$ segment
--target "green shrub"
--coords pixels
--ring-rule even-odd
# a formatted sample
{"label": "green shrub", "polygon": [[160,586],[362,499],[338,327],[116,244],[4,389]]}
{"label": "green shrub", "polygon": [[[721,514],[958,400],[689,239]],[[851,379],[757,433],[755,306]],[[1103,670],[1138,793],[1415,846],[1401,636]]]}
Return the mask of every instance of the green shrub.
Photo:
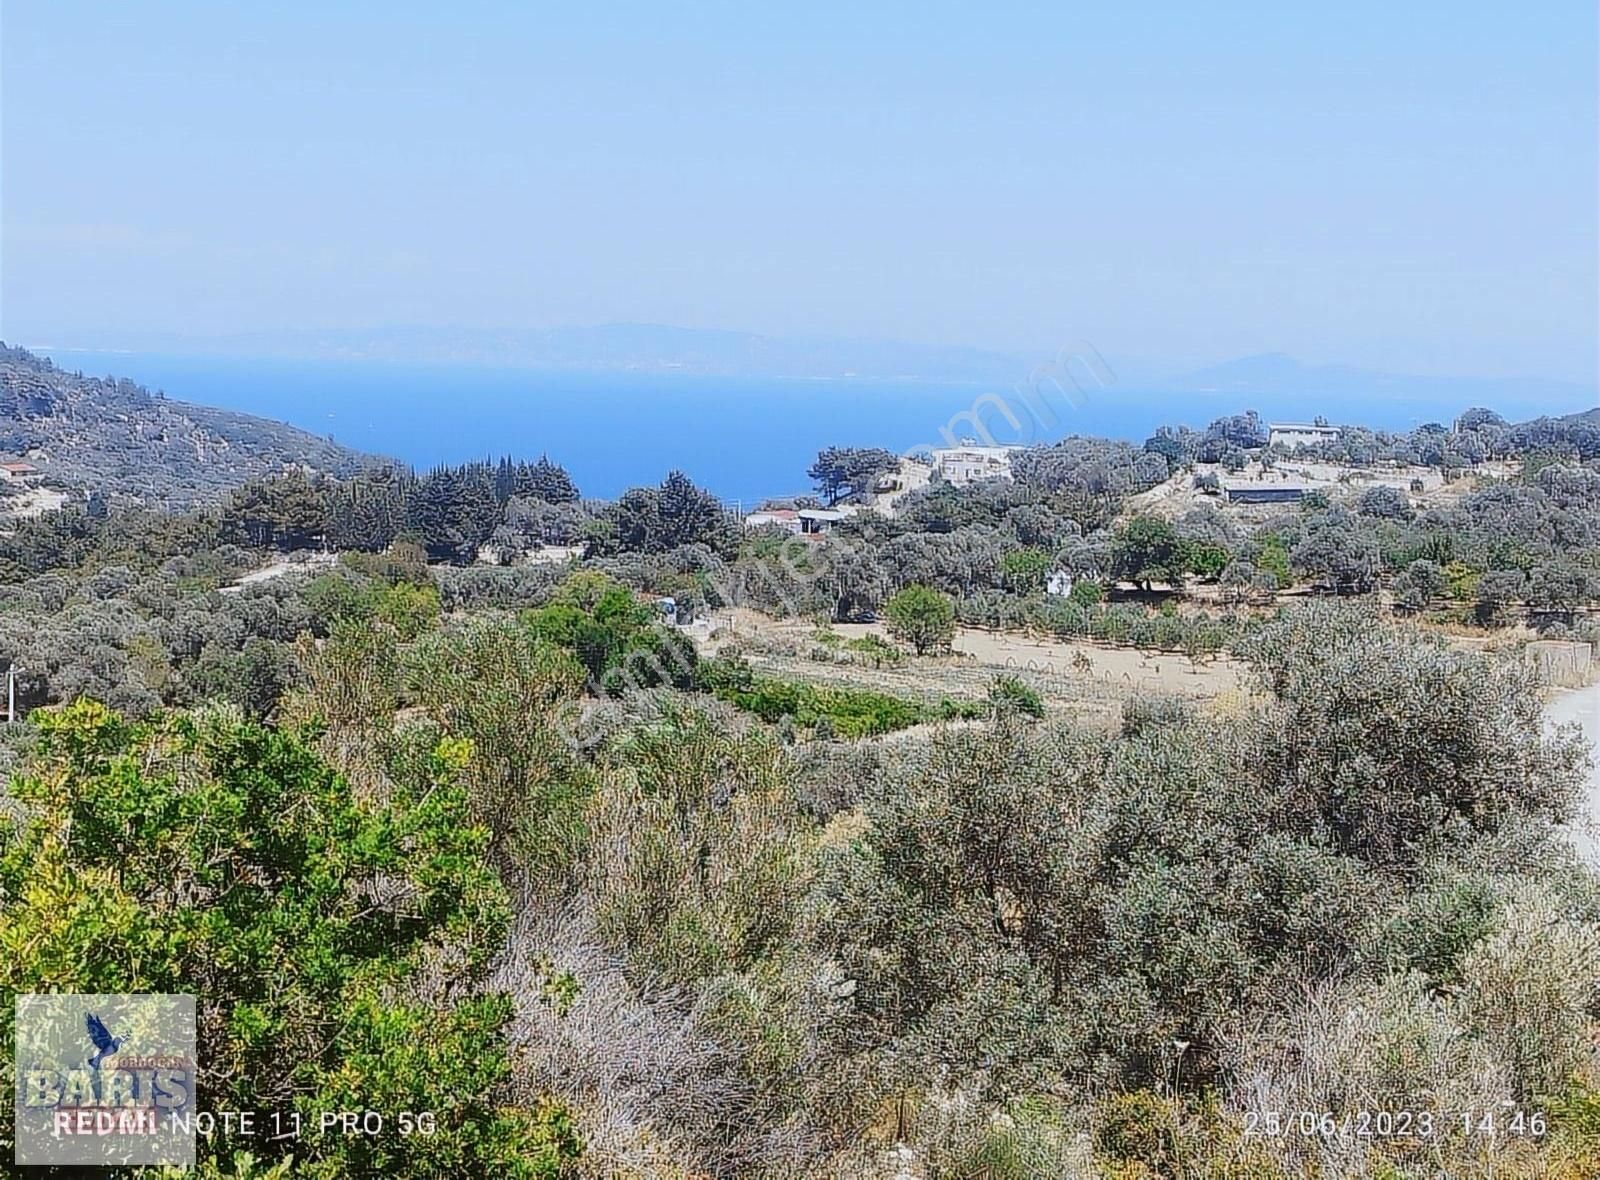
{"label": "green shrub", "polygon": [[1161,726],[1186,724],[1194,718],[1194,704],[1186,698],[1167,695],[1146,695],[1134,697],[1124,702],[1122,709],[1122,732],[1125,737],[1136,737],[1151,729]]}
{"label": "green shrub", "polygon": [[1564,1140],[1577,1147],[1591,1151],[1600,1150],[1600,1088],[1580,1075],[1574,1075],[1549,1094],[1541,1096],[1540,1102],[1548,1112],[1553,1130]]}
{"label": "green shrub", "polygon": [[1174,1103],[1148,1090],[1137,1090],[1116,1095],[1099,1105],[1094,1131],[1096,1150],[1114,1161],[1124,1163],[1141,1163],[1162,1170],[1175,1166],[1179,1134],[1179,1117]]}
{"label": "green shrub", "polygon": [[[33,763],[11,786],[29,813],[21,823],[0,825],[0,988],[7,994],[54,990],[89,992],[195,992],[207,999],[198,1021],[200,1060],[229,1065],[213,1073],[209,1098],[228,1110],[281,1104],[304,1113],[339,1109],[438,1110],[439,1134],[405,1136],[392,1123],[380,1136],[320,1136],[278,1143],[221,1132],[207,1146],[218,1164],[249,1151],[293,1156],[331,1175],[490,1175],[542,1160],[534,1176],[562,1177],[580,1150],[575,1136],[538,1112],[503,1109],[489,1098],[511,1075],[504,1043],[511,1001],[484,988],[510,924],[506,891],[486,860],[488,832],[471,822],[460,754],[442,744],[416,781],[397,781],[383,803],[357,803],[348,784],[295,738],[221,710],[132,725],[94,702],[36,715],[40,739]],[[12,1029],[0,1029],[0,1054],[10,1059]],[[0,1111],[0,1138],[9,1138],[11,1106]],[[534,1140],[544,1145],[535,1157],[523,1151]]]}
{"label": "green shrub", "polygon": [[875,634],[867,634],[847,641],[844,645],[846,649],[865,657],[868,664],[873,667],[894,666],[905,662],[905,653],[901,648]]}
{"label": "green shrub", "polygon": [[696,682],[701,689],[720,696],[728,693],[747,692],[753,688],[754,673],[747,659],[737,652],[729,651],[701,660],[696,669]]}
{"label": "green shrub", "polygon": [[1039,693],[1014,674],[1002,674],[995,677],[990,686],[988,694],[989,700],[997,713],[1013,712],[1037,719],[1045,715],[1044,705]]}
{"label": "green shrub", "polygon": [[1039,610],[1039,623],[1054,634],[1066,638],[1086,637],[1090,629],[1090,609],[1075,597],[1067,599],[1052,597],[1046,600]]}
{"label": "green shrub", "polygon": [[1100,604],[1105,594],[1099,582],[1084,578],[1076,580],[1073,584],[1069,593],[1070,600],[1078,605],[1086,608]]}
{"label": "green shrub", "polygon": [[391,586],[375,587],[371,595],[373,616],[393,627],[401,640],[408,642],[416,638],[436,621],[440,613],[440,598],[438,590],[432,585],[419,585],[408,582],[398,582]]}
{"label": "green shrub", "polygon": [[955,611],[949,597],[926,585],[912,585],[902,590],[889,600],[885,611],[890,634],[909,643],[919,655],[932,651],[948,650],[955,632]]}
{"label": "green shrub", "polygon": [[689,691],[695,684],[698,653],[692,641],[681,632],[662,626],[652,626],[632,636],[616,661],[603,675],[602,684],[608,695],[618,696],[627,690],[668,686]]}
{"label": "green shrub", "polygon": [[[802,834],[807,829],[787,780],[791,765],[771,736],[758,728],[732,732],[709,714],[689,705],[667,704],[659,720],[633,729],[604,751],[603,784],[590,805],[587,819],[593,838],[584,871],[602,934],[652,979],[677,985],[750,967],[787,939],[805,880]],[[730,796],[728,781],[740,784]]]}
{"label": "green shrub", "polygon": [[1458,999],[1466,1025],[1490,1043],[1510,1069],[1523,1099],[1556,1089],[1590,1058],[1590,1018],[1600,987],[1600,934],[1592,923],[1576,921],[1564,915],[1559,901],[1546,887],[1529,886],[1510,899],[1494,930],[1461,959]]}
{"label": "green shrub", "polygon": [[1467,875],[1421,885],[1389,923],[1383,937],[1392,966],[1420,971],[1435,985],[1455,986],[1459,983],[1461,960],[1491,929],[1498,910],[1495,889],[1487,877]]}
{"label": "green shrub", "polygon": [[1016,593],[1027,594],[1036,593],[1043,589],[1048,574],[1052,565],[1050,554],[1043,549],[1031,547],[1008,552],[1001,560],[1001,574],[1007,588]]}
{"label": "green shrub", "polygon": [[944,699],[933,705],[869,690],[844,686],[822,685],[751,675],[748,666],[708,660],[699,681],[720,698],[773,724],[786,717],[801,726],[818,727],[825,721],[830,733],[847,738],[874,736],[930,721],[980,717],[985,710],[978,702]]}
{"label": "green shrub", "polygon": [[[582,570],[569,576],[555,591],[548,606],[523,612],[520,619],[537,637],[573,653],[586,670],[590,685],[614,695],[632,683],[645,688],[662,683],[686,684],[691,676],[693,662],[685,653],[683,645],[667,638],[656,624],[656,613],[608,575]],[[673,667],[672,675],[658,670]]]}

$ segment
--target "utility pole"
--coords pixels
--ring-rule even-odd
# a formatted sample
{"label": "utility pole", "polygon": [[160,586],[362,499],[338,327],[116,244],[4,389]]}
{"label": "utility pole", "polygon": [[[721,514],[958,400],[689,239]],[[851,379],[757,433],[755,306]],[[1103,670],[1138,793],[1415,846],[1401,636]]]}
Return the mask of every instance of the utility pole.
{"label": "utility pole", "polygon": [[13,664],[8,667],[7,678],[8,682],[7,689],[7,724],[14,723],[16,719],[16,678],[19,671],[26,671]]}

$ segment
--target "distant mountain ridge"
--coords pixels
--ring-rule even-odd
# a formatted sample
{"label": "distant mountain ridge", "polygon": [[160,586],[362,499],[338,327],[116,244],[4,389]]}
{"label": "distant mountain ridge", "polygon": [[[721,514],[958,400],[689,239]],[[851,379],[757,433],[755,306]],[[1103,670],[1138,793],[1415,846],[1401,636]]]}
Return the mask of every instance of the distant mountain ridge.
{"label": "distant mountain ridge", "polygon": [[861,378],[879,380],[914,379],[956,382],[1013,383],[1025,376],[1034,362],[1027,358],[975,348],[860,339],[786,338],[733,330],[683,328],[653,324],[615,323],[591,326],[541,329],[479,329],[420,327],[258,333],[201,339],[172,337],[141,340],[137,351],[165,351],[187,355],[225,355],[316,360],[348,360],[411,364],[466,364],[560,371],[668,373],[723,377]]}
{"label": "distant mountain ridge", "polygon": [[23,459],[36,466],[47,479],[73,489],[179,507],[210,501],[253,478],[296,465],[343,476],[374,460],[370,457],[297,427],[241,413],[171,400],[127,379],[91,378],[61,368],[25,350],[0,344],[0,459]]}
{"label": "distant mountain ridge", "polygon": [[[1132,392],[1189,392],[1247,400],[1293,394],[1325,397],[1446,399],[1464,404],[1512,405],[1515,412],[1533,412],[1534,405],[1593,404],[1597,386],[1542,378],[1408,375],[1339,364],[1305,364],[1283,353],[1260,353],[1185,372],[1118,355],[1102,357],[1090,341],[1064,342],[1062,353],[1018,353],[955,345],[943,346],[861,338],[781,337],[736,330],[685,328],[658,324],[612,323],[580,327],[486,329],[418,326],[266,332],[204,338],[172,336],[125,342],[129,351],[176,355],[504,367],[546,371],[653,373],[743,378],[850,379],[984,385],[998,391],[1013,389],[1050,362],[1064,363],[1101,383]],[[65,362],[72,350],[38,345]]]}

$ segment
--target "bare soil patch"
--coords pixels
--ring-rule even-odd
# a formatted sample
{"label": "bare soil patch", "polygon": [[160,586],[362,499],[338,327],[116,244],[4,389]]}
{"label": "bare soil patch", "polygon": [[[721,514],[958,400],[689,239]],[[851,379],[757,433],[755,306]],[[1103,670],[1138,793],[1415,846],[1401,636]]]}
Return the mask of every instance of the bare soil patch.
{"label": "bare soil patch", "polygon": [[[708,654],[737,645],[761,673],[822,683],[850,684],[920,699],[985,697],[996,674],[1014,674],[1040,693],[1048,711],[1109,722],[1120,717],[1123,702],[1138,695],[1180,695],[1200,701],[1242,696],[1246,691],[1245,666],[1224,655],[1197,666],[1181,655],[974,628],[959,628],[950,655],[908,656],[900,664],[873,666],[820,641],[817,627],[805,622],[772,619],[749,610],[717,613],[700,645]],[[870,635],[889,638],[882,623],[835,625],[831,630],[844,641]]]}

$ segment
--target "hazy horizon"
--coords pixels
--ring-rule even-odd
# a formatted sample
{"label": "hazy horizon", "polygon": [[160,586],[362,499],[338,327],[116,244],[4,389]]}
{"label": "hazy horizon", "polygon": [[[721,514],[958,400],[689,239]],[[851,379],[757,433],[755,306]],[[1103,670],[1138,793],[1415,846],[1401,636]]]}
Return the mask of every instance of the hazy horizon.
{"label": "hazy horizon", "polygon": [[142,376],[117,370],[117,358],[165,358],[180,362],[293,362],[497,370],[534,375],[623,373],[816,381],[915,382],[992,389],[1013,388],[1047,376],[1143,390],[1232,390],[1243,396],[1355,389],[1366,392],[1398,386],[1455,387],[1466,401],[1492,402],[1511,391],[1518,399],[1550,397],[1549,413],[1570,411],[1563,397],[1600,397],[1600,381],[1517,374],[1490,376],[1450,370],[1434,373],[1388,371],[1334,361],[1316,364],[1280,351],[1216,358],[1210,363],[1176,367],[1137,357],[1101,354],[1091,341],[1073,341],[1052,352],[1010,353],[961,344],[933,345],[859,337],[790,337],[655,324],[614,323],[540,329],[389,326],[372,329],[309,329],[278,333],[241,333],[206,337],[169,334],[127,337],[101,344],[0,338],[0,344],[21,347],[73,369],[75,357],[89,359],[109,376]]}
{"label": "hazy horizon", "polygon": [[867,340],[1040,357],[1078,341],[1152,372],[1180,373],[1259,353],[1421,376],[1524,377],[1596,384],[1596,12],[1585,2],[1495,13],[1437,3],[1347,6],[1320,14],[1257,4],[1065,12],[1012,3],[969,14],[950,8],[820,5],[792,15],[704,5],[669,15],[644,4],[539,13],[511,4],[224,7],[172,1],[110,11],[101,5],[15,0],[4,9],[3,254],[0,258],[0,338],[103,351],[239,335],[377,331],[395,325],[505,332],[617,323],[749,332],[778,339]]}

